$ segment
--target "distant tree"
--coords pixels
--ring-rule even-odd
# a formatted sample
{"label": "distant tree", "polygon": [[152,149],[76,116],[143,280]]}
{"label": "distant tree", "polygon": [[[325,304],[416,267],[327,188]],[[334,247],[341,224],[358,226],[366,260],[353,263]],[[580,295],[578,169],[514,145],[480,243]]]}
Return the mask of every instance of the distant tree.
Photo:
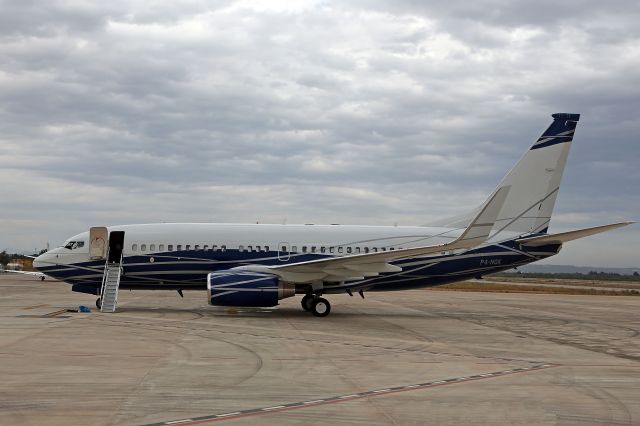
{"label": "distant tree", "polygon": [[636,277],[640,276],[640,273],[637,271],[636,270],[633,274],[633,276],[637,276]]}
{"label": "distant tree", "polygon": [[4,249],[0,254],[0,264],[1,264],[5,266],[8,264],[11,258],[11,257],[9,254],[8,255]]}

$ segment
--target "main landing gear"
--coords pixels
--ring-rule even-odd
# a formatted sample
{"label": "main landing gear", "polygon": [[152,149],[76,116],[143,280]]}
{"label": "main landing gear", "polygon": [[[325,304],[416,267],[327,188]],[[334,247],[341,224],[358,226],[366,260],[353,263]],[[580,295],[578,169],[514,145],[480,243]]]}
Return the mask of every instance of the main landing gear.
{"label": "main landing gear", "polygon": [[97,308],[100,309],[101,309],[101,298],[97,298],[95,303]]}
{"label": "main landing gear", "polygon": [[328,300],[313,294],[308,294],[303,297],[301,302],[302,308],[306,311],[310,311],[315,316],[321,317],[325,317],[329,314],[331,310],[331,306]]}

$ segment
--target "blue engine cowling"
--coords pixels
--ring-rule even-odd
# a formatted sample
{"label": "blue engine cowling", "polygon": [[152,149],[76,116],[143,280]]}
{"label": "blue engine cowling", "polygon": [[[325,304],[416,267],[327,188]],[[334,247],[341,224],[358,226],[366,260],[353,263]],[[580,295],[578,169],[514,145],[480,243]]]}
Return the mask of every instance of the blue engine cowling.
{"label": "blue engine cowling", "polygon": [[231,271],[209,273],[207,279],[208,296],[210,305],[221,306],[256,307],[269,307],[278,305],[280,299],[293,296],[295,292],[294,286],[286,285],[280,281],[279,277],[271,274],[255,272]]}

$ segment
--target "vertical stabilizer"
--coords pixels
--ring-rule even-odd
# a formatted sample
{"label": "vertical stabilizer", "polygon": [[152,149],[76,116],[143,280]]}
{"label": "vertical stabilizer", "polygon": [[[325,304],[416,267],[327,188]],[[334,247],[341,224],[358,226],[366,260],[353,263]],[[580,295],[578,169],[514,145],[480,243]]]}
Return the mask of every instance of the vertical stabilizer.
{"label": "vertical stabilizer", "polygon": [[[536,233],[546,233],[551,217],[559,189],[571,144],[580,114],[560,113],[552,114],[554,120],[544,133],[537,140],[502,180],[498,187],[510,186],[511,188],[493,229],[492,237],[500,238],[506,235]],[[468,215],[446,224],[450,226],[466,226],[478,209]]]}

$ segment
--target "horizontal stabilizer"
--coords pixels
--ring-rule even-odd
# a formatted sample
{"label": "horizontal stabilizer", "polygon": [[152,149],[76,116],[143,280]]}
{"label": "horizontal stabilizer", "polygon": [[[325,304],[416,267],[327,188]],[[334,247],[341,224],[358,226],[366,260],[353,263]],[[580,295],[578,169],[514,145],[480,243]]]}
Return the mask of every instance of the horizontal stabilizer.
{"label": "horizontal stabilizer", "polygon": [[636,222],[623,222],[613,224],[605,225],[566,232],[541,236],[518,239],[517,242],[523,245],[533,247],[551,244],[560,244],[592,235],[604,232],[629,225]]}

